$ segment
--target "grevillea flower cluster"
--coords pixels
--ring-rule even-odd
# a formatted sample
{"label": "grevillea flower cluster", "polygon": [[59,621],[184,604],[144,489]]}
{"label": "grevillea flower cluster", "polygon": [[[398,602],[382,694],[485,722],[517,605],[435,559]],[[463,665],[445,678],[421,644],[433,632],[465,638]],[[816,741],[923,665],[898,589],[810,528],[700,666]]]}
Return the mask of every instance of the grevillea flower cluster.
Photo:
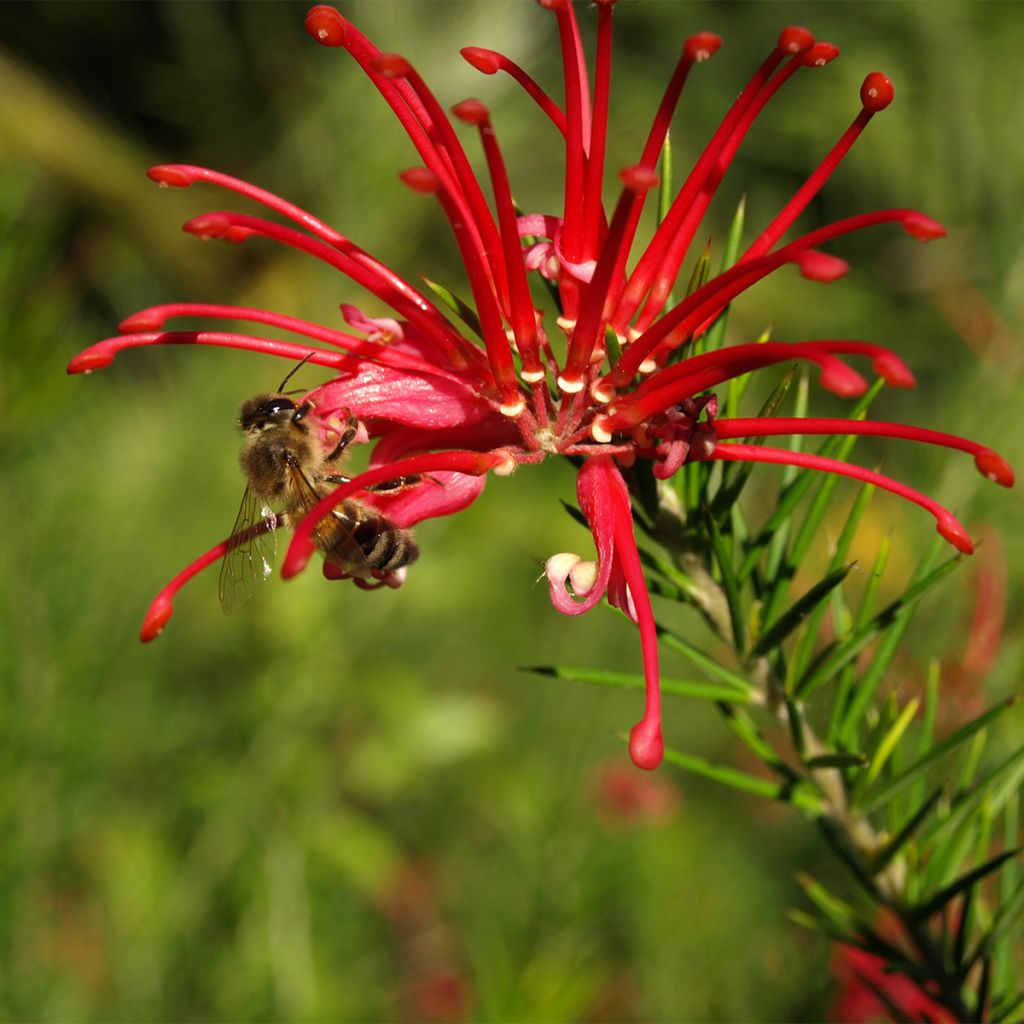
{"label": "grevillea flower cluster", "polygon": [[[658,165],[676,108],[691,72],[717,52],[722,40],[709,31],[685,38],[636,163],[617,170],[615,205],[606,209],[604,191],[611,102],[614,0],[597,0],[595,68],[589,73],[574,8],[568,0],[538,0],[555,23],[561,46],[564,93],[561,105],[511,58],[492,50],[467,46],[462,56],[484,75],[507,74],[525,91],[557,142],[564,201],[558,214],[517,210],[497,132],[486,104],[469,98],[446,111],[408,58],[381,50],[335,8],[318,4],[305,18],[312,39],[351,58],[398,117],[421,162],[398,175],[405,186],[438,202],[462,258],[470,295],[453,318],[434,292],[427,294],[336,229],[277,195],[213,169],[181,164],[153,167],[148,176],[161,186],[208,185],[262,204],[273,219],[219,209],[190,219],[184,229],[201,238],[239,243],[256,238],[275,240],[331,265],[373,297],[375,315],[342,304],[347,331],[260,309],[186,302],[148,308],[124,320],[119,336],[101,341],[71,360],[70,373],[105,367],[124,348],[172,344],[227,346],[327,367],[334,376],[306,396],[327,445],[339,416],[355,415],[375,445],[368,470],[328,493],[297,527],[281,569],[287,578],[302,570],[313,551],[314,526],[334,507],[354,494],[378,506],[400,527],[458,512],[479,497],[488,474],[507,476],[522,466],[559,456],[578,464],[577,497],[596,545],[596,560],[558,554],[545,564],[552,602],[564,614],[581,614],[606,598],[639,628],[646,683],[645,713],[630,735],[630,756],[642,768],[655,768],[663,753],[655,621],[641,563],[623,468],[645,459],[660,480],[697,461],[767,462],[814,469],[872,483],[920,506],[934,517],[939,533],[960,552],[971,553],[972,539],[949,510],[904,484],[853,464],[764,445],[767,436],[803,434],[867,434],[945,446],[971,454],[983,475],[1009,487],[1012,469],[993,451],[963,438],[908,425],[842,419],[720,417],[713,388],[756,369],[801,361],[816,364],[822,387],[844,397],[862,394],[868,383],[847,361],[862,358],[891,387],[912,387],[914,376],[895,352],[867,341],[836,339],[736,343],[694,355],[692,347],[733,299],[779,268],[792,263],[811,281],[828,282],[844,274],[847,264],[821,247],[852,232],[894,225],[921,242],[946,234],[940,223],[912,209],[885,209],[851,216],[779,244],[867,125],[893,98],[893,84],[878,71],[863,80],[858,113],[815,170],[730,268],[674,296],[693,239],[744,138],[769,101],[791,80],[829,64],[839,51],[799,26],[786,28],[726,113],[648,239],[638,240],[642,210],[659,182]],[[155,638],[171,615],[173,597],[185,581],[226,554],[226,540],[185,568],[158,596],[145,620],[142,639]],[[179,317],[200,317],[253,324],[255,332],[167,329]],[[390,494],[366,491],[373,484],[415,474],[422,482]],[[280,329],[297,340],[263,338],[259,327]],[[483,153],[476,170],[465,146],[472,141]]]}

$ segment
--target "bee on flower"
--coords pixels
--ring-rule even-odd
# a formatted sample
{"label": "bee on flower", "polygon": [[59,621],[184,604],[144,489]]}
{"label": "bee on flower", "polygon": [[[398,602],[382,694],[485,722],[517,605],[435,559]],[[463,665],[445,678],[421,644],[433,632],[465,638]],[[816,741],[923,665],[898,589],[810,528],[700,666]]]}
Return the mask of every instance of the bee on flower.
{"label": "bee on flower", "polygon": [[[539,0],[560,36],[564,93],[560,104],[508,55],[468,46],[461,55],[481,73],[510,75],[562,140],[552,166],[563,182],[561,210],[556,214],[518,210],[495,126],[485,103],[468,98],[446,111],[407,57],[383,51],[331,5],[313,6],[304,23],[313,40],[354,60],[406,131],[421,163],[398,175],[405,186],[438,203],[459,250],[469,292],[457,323],[438,301],[336,229],[281,197],[220,171],[184,164],[151,167],[149,177],[163,187],[209,186],[262,204],[274,219],[220,209],[202,214],[184,225],[194,236],[237,243],[268,238],[330,265],[392,312],[382,318],[342,304],[345,330],[266,310],[199,303],[174,303],[141,310],[121,323],[121,334],[93,345],[70,361],[69,373],[106,367],[122,349],[169,344],[225,346],[323,366],[332,377],[297,400],[274,406],[283,430],[300,427],[317,473],[284,518],[295,529],[281,570],[286,578],[300,572],[318,546],[327,556],[325,574],[396,586],[410,561],[355,562],[363,572],[334,572],[323,525],[363,507],[414,545],[408,530],[423,520],[457,513],[477,500],[489,474],[503,477],[552,457],[577,465],[577,499],[594,536],[596,559],[556,553],[545,566],[553,605],[566,614],[582,614],[606,598],[639,628],[646,685],[645,711],[629,736],[632,760],[643,769],[655,768],[663,756],[656,624],[634,532],[633,499],[622,470],[642,462],[662,481],[694,462],[763,462],[807,468],[871,483],[917,505],[933,516],[939,533],[960,552],[971,553],[971,537],[950,511],[902,482],[842,461],[765,445],[765,437],[804,434],[870,435],[948,447],[971,455],[982,474],[1007,487],[1014,481],[1007,462],[985,446],[946,433],[890,422],[810,418],[720,416],[715,389],[754,370],[800,361],[815,365],[821,387],[847,398],[865,392],[868,382],[847,360],[865,360],[890,387],[913,387],[913,374],[894,351],[867,341],[840,338],[698,346],[732,300],[777,269],[792,263],[811,281],[828,282],[845,273],[846,263],[822,248],[849,233],[894,226],[923,242],[944,236],[942,225],[918,211],[900,208],[860,213],[782,241],[874,116],[893,100],[893,85],[880,71],[865,77],[855,117],[808,179],[729,267],[675,296],[696,233],[749,128],[789,79],[829,64],[839,51],[801,27],[786,27],[714,131],[650,237],[640,238],[641,213],[659,181],[658,166],[673,117],[691,73],[720,49],[720,37],[704,30],[684,39],[636,163],[608,169],[605,156],[611,121],[614,0],[596,2],[596,58],[589,72],[570,0]],[[236,533],[197,559],[160,592],[146,616],[141,639],[150,641],[167,625],[180,586],[242,543]],[[357,437],[374,443],[368,470],[350,479],[333,470],[335,453]],[[173,330],[173,320],[195,316],[253,324],[253,332]],[[606,210],[601,194],[610,173],[618,182],[618,199]],[[467,135],[483,153],[478,172],[467,153]],[[289,332],[292,342],[262,337],[260,326]],[[256,529],[270,532],[282,519],[269,510]]]}

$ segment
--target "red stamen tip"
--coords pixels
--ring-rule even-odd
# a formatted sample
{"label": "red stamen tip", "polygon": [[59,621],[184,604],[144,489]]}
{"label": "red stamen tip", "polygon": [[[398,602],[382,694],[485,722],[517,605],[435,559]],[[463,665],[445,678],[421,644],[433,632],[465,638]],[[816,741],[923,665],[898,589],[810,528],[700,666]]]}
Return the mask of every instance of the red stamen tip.
{"label": "red stamen tip", "polygon": [[656,718],[650,720],[645,717],[630,731],[629,748],[630,757],[637,767],[648,771],[656,769],[662,762],[664,755],[664,743],[661,730],[660,723]]}
{"label": "red stamen tip", "polygon": [[890,79],[881,72],[871,72],[865,79],[861,87],[860,94],[861,101],[864,108],[872,112],[877,112],[886,108],[892,101],[894,97],[894,88]]}
{"label": "red stamen tip", "polygon": [[203,214],[191,219],[184,224],[182,230],[204,239],[227,237],[231,226],[227,218],[221,214]]}
{"label": "red stamen tip", "polygon": [[537,3],[542,7],[549,10],[557,10],[562,9],[568,6],[570,0],[537,0]]}
{"label": "red stamen tip", "polygon": [[947,513],[937,519],[937,530],[939,534],[959,551],[964,554],[971,555],[974,551],[973,542],[962,525],[951,514]]}
{"label": "red stamen tip", "polygon": [[161,187],[168,187],[185,188],[190,186],[195,180],[194,176],[175,165],[158,165],[147,169],[147,176]]}
{"label": "red stamen tip", "polygon": [[347,23],[343,16],[335,8],[328,5],[315,5],[308,13],[305,20],[305,27],[308,34],[316,41],[322,45],[330,47],[338,47],[343,46],[347,35]]}
{"label": "red stamen tip", "polygon": [[162,329],[166,321],[164,317],[156,315],[150,310],[144,310],[131,315],[118,324],[118,332],[123,333],[128,333],[158,331]]}
{"label": "red stamen tip", "polygon": [[619,173],[619,178],[622,184],[629,190],[639,194],[644,194],[658,185],[659,178],[654,170],[641,164],[624,167]]}
{"label": "red stamen tip", "polygon": [[289,579],[299,574],[305,569],[314,550],[313,546],[308,542],[302,542],[296,536],[293,540],[282,564],[281,573],[282,578]]}
{"label": "red stamen tip", "polygon": [[867,389],[868,385],[863,376],[842,362],[831,362],[822,369],[820,377],[821,386],[840,397],[851,398],[861,396]]}
{"label": "red stamen tip", "polygon": [[412,66],[408,60],[399,54],[391,53],[382,53],[375,56],[371,62],[375,71],[389,78],[400,78],[407,77],[412,71]]}
{"label": "red stamen tip", "polygon": [[839,48],[830,42],[817,42],[803,54],[801,61],[804,66],[811,67],[824,67],[839,56]]}
{"label": "red stamen tip", "polygon": [[692,35],[685,40],[683,51],[685,56],[696,62],[701,62],[707,60],[718,51],[722,44],[722,38],[715,33],[706,31]]}
{"label": "red stamen tip", "polygon": [[451,108],[456,118],[469,125],[483,125],[489,120],[489,111],[484,103],[476,99],[467,99],[455,105]]}
{"label": "red stamen tip", "polygon": [[907,214],[902,221],[902,225],[907,234],[921,241],[929,241],[945,237],[948,233],[946,229],[940,222],[921,213],[915,211]]}
{"label": "red stamen tip", "polygon": [[845,275],[849,268],[848,262],[836,256],[816,250],[807,250],[797,255],[797,262],[802,276],[807,279],[823,283],[830,283]]}
{"label": "red stamen tip", "polygon": [[424,167],[413,167],[400,173],[399,177],[401,181],[414,191],[425,194],[436,193],[440,187],[440,180],[435,173]]}
{"label": "red stamen tip", "polygon": [[975,464],[980,473],[990,480],[1008,488],[1013,486],[1015,481],[1014,471],[1008,462],[994,451],[985,450],[978,453],[975,457]]}
{"label": "red stamen tip", "polygon": [[497,73],[501,67],[500,55],[494,51],[485,48],[469,46],[461,49],[460,53],[471,66],[485,74],[492,75]]}
{"label": "red stamen tip", "polygon": [[173,604],[167,597],[159,597],[149,608],[140,632],[140,640],[144,643],[152,642],[162,631],[173,614]]}
{"label": "red stamen tip", "polygon": [[777,49],[790,54],[798,54],[803,53],[811,48],[815,42],[814,36],[807,28],[799,26],[789,26],[780,33],[777,44]]}
{"label": "red stamen tip", "polygon": [[81,373],[89,373],[93,371],[111,365],[114,356],[110,354],[101,354],[91,350],[86,350],[72,358],[68,363],[66,371],[69,375]]}
{"label": "red stamen tip", "polygon": [[914,388],[917,382],[913,373],[901,358],[893,352],[885,352],[875,357],[872,362],[875,371],[889,386],[899,388]]}

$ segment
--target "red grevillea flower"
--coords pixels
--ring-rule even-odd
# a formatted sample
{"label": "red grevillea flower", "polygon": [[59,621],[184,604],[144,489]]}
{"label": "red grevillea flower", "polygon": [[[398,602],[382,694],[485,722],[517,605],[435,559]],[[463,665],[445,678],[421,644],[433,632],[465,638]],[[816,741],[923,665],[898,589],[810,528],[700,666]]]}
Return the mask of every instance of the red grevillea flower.
{"label": "red grevillea flower", "polygon": [[[864,341],[833,339],[738,344],[686,358],[679,350],[705,330],[739,294],[784,264],[795,264],[806,278],[827,283],[843,273],[847,264],[819,248],[851,232],[894,224],[922,242],[944,235],[941,224],[911,209],[888,209],[852,216],[779,244],[874,115],[892,101],[893,85],[877,71],[863,81],[859,112],[817,168],[733,266],[676,302],[672,291],[708,206],[753,121],[788,80],[829,63],[839,51],[798,26],[785,29],[723,118],[650,239],[637,243],[639,221],[677,103],[691,71],[719,50],[720,37],[703,31],[684,40],[636,164],[618,170],[618,199],[608,212],[602,200],[609,121],[614,0],[596,2],[596,61],[590,76],[573,7],[569,0],[539,0],[555,23],[561,44],[565,96],[561,106],[512,59],[489,49],[465,48],[462,56],[484,74],[507,73],[523,88],[558,136],[565,197],[559,214],[518,213],[488,107],[473,98],[452,107],[455,118],[478,134],[485,170],[474,170],[455,125],[407,58],[382,51],[334,8],[318,4],[305,18],[312,39],[351,57],[398,117],[422,163],[399,175],[407,187],[436,199],[449,224],[464,265],[473,302],[458,328],[427,295],[340,232],[287,201],[227,174],[191,165],[154,166],[148,175],[162,186],[210,185],[261,203],[275,219],[217,209],[185,224],[189,233],[239,244],[256,236],[283,243],[332,265],[394,314],[380,319],[342,305],[348,332],[259,309],[203,304],[172,304],[146,309],[124,320],[121,336],[101,341],[71,360],[70,373],[104,367],[124,348],[164,344],[229,346],[327,366],[334,377],[307,395],[324,444],[333,444],[339,415],[355,415],[376,444],[368,471],[327,494],[297,527],[282,568],[286,577],[301,571],[311,555],[314,525],[332,508],[357,492],[402,527],[463,509],[479,495],[489,472],[501,475],[554,455],[579,459],[578,497],[597,544],[597,563],[559,554],[546,563],[552,600],[559,610],[578,615],[606,597],[639,625],[647,688],[645,715],[631,733],[630,756],[642,768],[654,768],[662,757],[655,622],[634,535],[630,496],[619,468],[646,459],[661,479],[694,460],[762,461],[807,467],[870,482],[920,505],[934,516],[940,533],[961,552],[972,551],[971,538],[949,511],[915,490],[870,470],[809,454],[739,441],[779,434],[871,434],[957,448],[972,455],[981,473],[1008,487],[1013,475],[1004,459],[985,447],[948,434],[892,423],[820,419],[717,419],[713,388],[753,369],[802,360],[818,365],[822,386],[845,397],[862,393],[867,383],[845,360],[863,356],[890,386],[911,387],[914,378],[895,352]],[[179,586],[229,550],[225,541],[194,562],[161,592],[148,614],[141,637],[152,640],[167,621]],[[167,330],[168,323],[182,316],[249,322],[257,332]],[[530,274],[545,276],[558,295],[558,319],[546,324],[532,292]],[[422,483],[389,495],[366,492],[375,482],[418,474]],[[285,341],[259,336],[260,325],[285,330],[297,340]]]}
{"label": "red grevillea flower", "polygon": [[940,1024],[956,1024],[957,1017],[937,1002],[910,977],[886,969],[888,965],[882,958],[863,949],[847,944],[837,944],[830,968],[836,982],[836,991],[829,1017],[838,1024],[871,1024],[893,1020],[909,1020]]}

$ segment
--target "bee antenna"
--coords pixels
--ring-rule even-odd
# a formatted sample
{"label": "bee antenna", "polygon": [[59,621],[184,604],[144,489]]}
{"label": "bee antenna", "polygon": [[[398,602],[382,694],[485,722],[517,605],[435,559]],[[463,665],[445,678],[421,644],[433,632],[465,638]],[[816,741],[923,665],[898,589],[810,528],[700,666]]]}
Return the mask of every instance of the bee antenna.
{"label": "bee antenna", "polygon": [[[280,394],[285,394],[284,388],[287,383],[298,371],[306,363],[315,355],[315,351],[310,351],[285,377],[276,391]],[[297,389],[297,391],[287,392],[288,394],[303,390]]]}

